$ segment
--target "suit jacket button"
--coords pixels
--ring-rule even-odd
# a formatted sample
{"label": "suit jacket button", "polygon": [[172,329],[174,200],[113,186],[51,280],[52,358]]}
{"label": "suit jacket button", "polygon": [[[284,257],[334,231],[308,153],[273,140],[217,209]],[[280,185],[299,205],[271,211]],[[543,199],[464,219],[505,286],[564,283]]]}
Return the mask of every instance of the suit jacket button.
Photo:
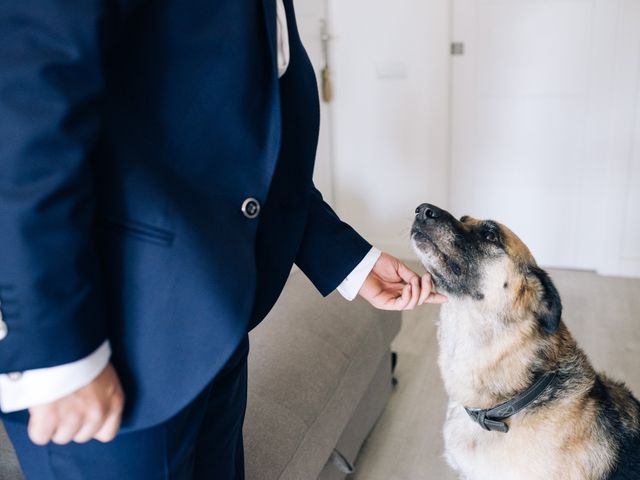
{"label": "suit jacket button", "polygon": [[245,217],[250,219],[254,219],[259,216],[260,210],[260,203],[254,198],[250,197],[245,199],[242,205],[241,210]]}

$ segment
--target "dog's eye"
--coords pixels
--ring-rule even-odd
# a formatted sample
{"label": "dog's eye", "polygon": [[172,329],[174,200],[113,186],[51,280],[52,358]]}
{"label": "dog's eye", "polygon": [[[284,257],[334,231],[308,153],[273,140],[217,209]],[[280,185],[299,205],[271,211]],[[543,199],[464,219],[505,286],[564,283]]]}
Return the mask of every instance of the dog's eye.
{"label": "dog's eye", "polygon": [[498,238],[497,239],[497,235],[493,232],[491,231],[487,231],[485,234],[485,239],[490,242],[496,242]]}

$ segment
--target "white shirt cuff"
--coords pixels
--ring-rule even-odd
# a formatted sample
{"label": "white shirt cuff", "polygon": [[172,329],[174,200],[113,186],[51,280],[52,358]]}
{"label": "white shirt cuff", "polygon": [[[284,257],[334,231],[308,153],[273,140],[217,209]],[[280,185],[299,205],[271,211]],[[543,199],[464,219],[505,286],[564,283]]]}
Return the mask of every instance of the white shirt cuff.
{"label": "white shirt cuff", "polygon": [[277,57],[278,69],[278,78],[282,77],[287,71],[290,61],[290,49],[288,29],[285,6],[282,0],[277,0],[276,4],[277,20],[277,35],[278,43],[277,41],[278,49]]}
{"label": "white shirt cuff", "polygon": [[100,347],[87,357],[67,364],[51,367],[6,374],[0,374],[0,408],[3,412],[7,413],[25,409],[38,405],[50,403],[66,396],[87,385],[96,378],[109,362],[111,351],[108,339]]}
{"label": "white shirt cuff", "polygon": [[380,256],[382,252],[373,246],[365,257],[361,261],[344,280],[337,288],[338,292],[345,298],[350,301],[351,301],[355,298],[362,287],[367,277],[373,268]]}

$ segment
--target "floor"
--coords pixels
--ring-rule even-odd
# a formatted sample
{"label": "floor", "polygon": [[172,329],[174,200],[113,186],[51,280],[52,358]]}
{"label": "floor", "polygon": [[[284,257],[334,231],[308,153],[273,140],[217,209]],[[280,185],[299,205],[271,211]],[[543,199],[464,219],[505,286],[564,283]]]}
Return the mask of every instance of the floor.
{"label": "floor", "polygon": [[[356,472],[349,480],[453,480],[457,478],[442,459],[443,445],[441,433],[446,404],[446,397],[436,363],[437,349],[435,321],[438,315],[438,307],[425,306],[404,314],[402,330],[392,345],[398,355],[397,378],[399,382],[393,395],[381,418],[363,448],[356,464]],[[559,270],[549,270],[563,300],[565,322],[575,337],[590,357],[595,367],[625,381],[638,397],[640,390],[640,280],[634,280],[603,277],[590,272]]]}

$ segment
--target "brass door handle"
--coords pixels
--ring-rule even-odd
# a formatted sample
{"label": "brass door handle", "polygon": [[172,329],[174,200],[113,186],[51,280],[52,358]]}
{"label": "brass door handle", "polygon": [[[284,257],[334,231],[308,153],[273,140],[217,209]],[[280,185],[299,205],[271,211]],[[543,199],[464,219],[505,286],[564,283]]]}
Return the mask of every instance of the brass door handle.
{"label": "brass door handle", "polygon": [[321,88],[322,92],[322,98],[325,103],[330,103],[333,99],[333,87],[331,75],[331,70],[329,62],[329,44],[331,37],[329,34],[326,20],[320,20],[321,26],[321,37],[324,62],[324,66],[321,73],[322,79],[321,78],[322,84]]}
{"label": "brass door handle", "polygon": [[322,97],[324,102],[329,103],[333,100],[333,88],[331,76],[331,71],[329,66],[325,66],[322,71]]}

